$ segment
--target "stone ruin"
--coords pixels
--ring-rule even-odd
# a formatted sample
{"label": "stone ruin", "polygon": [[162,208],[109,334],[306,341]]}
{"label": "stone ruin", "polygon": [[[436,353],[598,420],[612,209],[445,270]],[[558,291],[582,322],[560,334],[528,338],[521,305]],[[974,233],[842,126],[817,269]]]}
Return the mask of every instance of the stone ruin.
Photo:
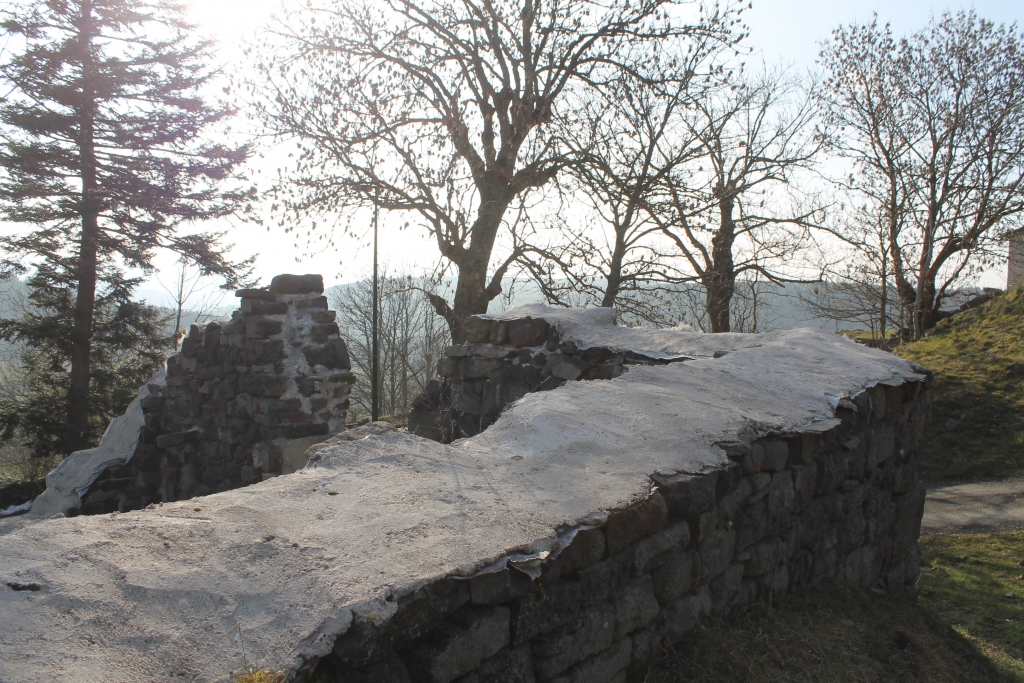
{"label": "stone ruin", "polygon": [[278,275],[266,289],[246,289],[235,292],[242,302],[229,321],[192,325],[178,352],[169,357],[121,418],[109,428],[98,448],[73,454],[47,477],[48,490],[33,505],[33,512],[80,514],[122,512],[241,487],[304,467],[306,448],[344,429],[350,389],[354,381],[347,349],[329,306],[321,275]]}
{"label": "stone ruin", "polygon": [[[10,626],[0,633],[0,680],[56,680],[69,670],[85,680],[228,680],[243,647],[250,665],[280,669],[296,680],[315,669],[328,669],[342,682],[478,683],[483,681],[582,683],[641,681],[663,643],[686,637],[704,618],[733,616],[758,601],[777,602],[789,593],[843,582],[884,594],[914,595],[921,562],[917,543],[924,500],[917,450],[928,423],[930,373],[894,356],[815,330],[720,335],[618,328],[610,310],[558,310],[535,305],[473,321],[475,341],[449,350],[441,410],[463,432],[487,430],[446,445],[376,423],[338,434],[309,448],[305,468],[239,489],[125,514],[34,521],[0,529],[0,606]],[[423,409],[418,418],[424,429],[444,429]]]}

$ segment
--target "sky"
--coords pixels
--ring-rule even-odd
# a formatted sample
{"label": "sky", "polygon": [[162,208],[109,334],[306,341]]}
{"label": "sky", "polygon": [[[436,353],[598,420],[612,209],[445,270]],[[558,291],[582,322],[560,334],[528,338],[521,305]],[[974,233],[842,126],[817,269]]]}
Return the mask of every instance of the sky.
{"label": "sky", "polygon": [[[881,20],[890,22],[897,37],[922,27],[931,15],[973,6],[968,4],[915,0],[881,3],[847,0],[755,0],[752,7],[743,14],[750,31],[750,43],[767,63],[782,63],[799,70],[813,67],[819,41],[828,37],[832,29],[840,24],[868,20],[875,11]],[[328,285],[363,278],[370,272],[372,251],[367,239],[342,238],[336,242],[336,247],[313,256],[303,256],[293,243],[293,238],[277,228],[266,229],[240,223],[226,227],[239,255],[257,255],[256,273],[266,285],[274,274],[285,272],[320,272]],[[227,70],[245,70],[242,48],[245,40],[258,33],[280,4],[279,0],[191,0],[190,5],[193,20],[202,32],[218,40],[221,46],[220,55]],[[437,247],[426,231],[413,228],[401,231],[397,227],[405,221],[382,213],[380,232],[381,260],[388,263],[393,270],[415,273],[429,270],[437,261]],[[1024,20],[1024,2],[1005,0],[982,0],[972,4],[979,15],[997,22],[1009,23]],[[997,269],[983,277],[981,285],[1002,286],[1005,275]],[[151,292],[160,290],[154,282],[146,287]],[[173,259],[161,259],[161,265],[171,266]],[[360,218],[368,225],[371,217],[367,215]],[[299,0],[283,0],[290,4]]]}

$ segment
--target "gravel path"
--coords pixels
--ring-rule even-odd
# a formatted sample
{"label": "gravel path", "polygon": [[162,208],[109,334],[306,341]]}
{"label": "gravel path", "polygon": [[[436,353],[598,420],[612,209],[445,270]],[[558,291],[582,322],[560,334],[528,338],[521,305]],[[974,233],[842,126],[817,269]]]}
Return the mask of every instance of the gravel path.
{"label": "gravel path", "polygon": [[947,533],[974,533],[1014,531],[1024,529],[1024,479],[1011,479],[1000,481],[992,481],[928,487],[924,516],[922,523],[922,534]]}

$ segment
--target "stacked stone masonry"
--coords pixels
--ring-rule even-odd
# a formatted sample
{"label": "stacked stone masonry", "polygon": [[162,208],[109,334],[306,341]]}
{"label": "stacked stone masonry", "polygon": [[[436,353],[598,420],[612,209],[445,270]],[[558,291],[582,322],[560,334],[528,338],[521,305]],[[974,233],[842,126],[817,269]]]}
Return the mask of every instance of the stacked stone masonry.
{"label": "stacked stone masonry", "polygon": [[[605,348],[580,348],[572,341],[560,341],[558,330],[543,319],[526,317],[506,321],[474,316],[468,319],[466,327],[467,343],[449,347],[439,369],[445,386],[451,387],[451,401],[457,413],[455,430],[445,430],[454,437],[471,437],[483,431],[497,420],[505,406],[532,392],[549,390],[562,386],[566,381],[612,379],[621,375],[629,364],[662,364],[668,361],[626,352],[615,352]],[[420,404],[414,404],[409,425],[410,432],[434,438],[438,421],[436,405],[444,407],[445,399],[433,399],[431,391],[438,392],[441,385],[434,383],[420,400],[423,408],[417,411]]]}
{"label": "stacked stone masonry", "polygon": [[[929,418],[928,374],[917,380],[892,379],[839,402],[834,416],[785,433],[759,433],[750,428],[735,441],[717,444],[730,459],[727,466],[701,474],[652,478],[649,498],[613,513],[596,526],[561,530],[568,543],[558,553],[521,570],[509,562],[467,579],[446,578],[399,601],[397,612],[388,620],[357,619],[321,664],[338,672],[342,682],[517,683],[533,682],[594,683],[644,680],[650,663],[665,642],[683,639],[703,618],[732,616],[757,602],[777,602],[793,591],[844,583],[881,593],[914,596],[920,565],[918,542],[925,492],[919,477],[918,447]],[[567,380],[618,376],[630,362],[653,362],[603,350],[580,349],[560,344],[553,327],[527,320],[499,325],[487,320],[471,333],[470,343],[449,349],[447,375],[452,379],[465,433],[485,428],[505,405],[529,391],[547,388]]]}
{"label": "stacked stone masonry", "polygon": [[106,469],[81,495],[80,515],[137,509],[156,503],[180,500],[239,487],[303,467],[306,448],[343,429],[353,380],[347,349],[323,292],[321,275],[282,275],[274,278],[269,288],[238,290],[241,306],[228,321],[192,326],[180,349],[144,389],[141,405],[146,421],[129,462]]}

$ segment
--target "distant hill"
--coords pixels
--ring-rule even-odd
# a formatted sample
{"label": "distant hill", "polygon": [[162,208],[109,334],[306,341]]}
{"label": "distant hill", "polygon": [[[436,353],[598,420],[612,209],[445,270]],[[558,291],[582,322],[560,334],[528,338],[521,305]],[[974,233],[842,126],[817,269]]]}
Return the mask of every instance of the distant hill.
{"label": "distant hill", "polygon": [[997,296],[984,305],[957,314],[941,322],[926,338],[898,349],[898,354],[934,371],[932,427],[924,451],[923,474],[927,481],[959,480],[1017,476],[1024,476],[1024,288],[1019,287]]}

